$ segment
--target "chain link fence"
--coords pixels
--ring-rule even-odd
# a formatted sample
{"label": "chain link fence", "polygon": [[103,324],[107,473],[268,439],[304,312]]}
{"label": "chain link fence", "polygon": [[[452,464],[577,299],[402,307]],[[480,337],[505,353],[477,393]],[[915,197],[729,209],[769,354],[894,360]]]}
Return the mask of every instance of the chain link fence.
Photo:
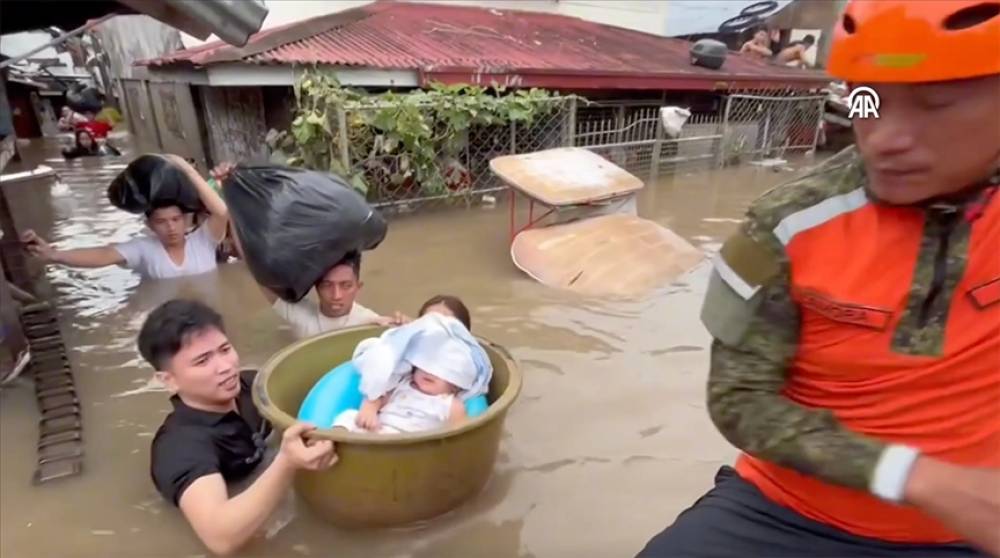
{"label": "chain link fence", "polygon": [[466,205],[480,202],[484,197],[507,187],[489,171],[490,159],[503,155],[525,153],[566,146],[586,147],[652,184],[660,177],[681,171],[693,171],[771,157],[782,157],[787,151],[815,149],[825,97],[784,91],[742,92],[721,97],[717,110],[693,113],[677,137],[667,137],[660,116],[661,103],[654,101],[593,103],[574,96],[552,97],[539,101],[530,120],[468,127],[460,138],[443,138],[419,149],[431,149],[442,180],[426,181],[414,169],[406,150],[385,149],[376,131],[363,123],[371,122],[373,107],[346,106],[339,116],[339,139],[329,149],[353,174],[362,176],[371,202],[380,207],[410,207],[433,202]]}
{"label": "chain link fence", "polygon": [[636,175],[653,182],[660,176],[683,170],[706,168],[714,164],[720,140],[721,112],[692,113],[677,138],[667,137],[661,124],[660,109],[663,105],[657,102],[637,102],[615,103],[583,103],[578,110],[576,134],[573,145],[587,147]]}
{"label": "chain link fence", "polygon": [[[447,136],[448,131],[435,129],[435,139],[430,145],[406,146],[387,150],[380,135],[373,127],[363,124],[372,121],[373,115],[380,107],[362,106],[346,106],[340,118],[337,146],[340,152],[338,156],[352,175],[361,175],[368,192],[367,197],[376,207],[409,206],[434,202],[462,205],[479,202],[483,195],[503,190],[506,186],[489,171],[489,160],[502,155],[533,152],[568,145],[568,132],[576,99],[572,97],[552,97],[536,102],[530,118],[523,121],[511,121],[488,125],[472,125],[461,133],[461,137]],[[412,154],[419,149],[434,149],[433,157],[441,180],[428,178],[428,173],[414,167]],[[426,107],[423,115],[433,128],[440,125],[433,116],[431,107]]]}
{"label": "chain link fence", "polygon": [[747,92],[727,96],[722,121],[722,142],[717,161],[719,165],[726,166],[756,159],[769,158],[783,158],[788,151],[807,151],[815,149],[819,137],[826,99],[825,95],[764,92]]}

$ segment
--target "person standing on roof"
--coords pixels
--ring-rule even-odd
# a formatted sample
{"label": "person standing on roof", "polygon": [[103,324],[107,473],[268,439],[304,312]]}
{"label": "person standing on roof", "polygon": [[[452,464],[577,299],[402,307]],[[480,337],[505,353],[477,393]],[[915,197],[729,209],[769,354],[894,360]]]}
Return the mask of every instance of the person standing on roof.
{"label": "person standing on roof", "polygon": [[775,57],[775,63],[783,65],[805,68],[810,67],[810,63],[806,57],[806,53],[812,48],[815,43],[815,37],[811,34],[806,36],[800,41],[796,41],[780,51]]}
{"label": "person standing on roof", "polygon": [[753,37],[742,45],[739,53],[750,54],[762,59],[770,59],[773,55],[771,48],[771,41],[769,31],[764,28],[760,28],[755,32]]}
{"label": "person standing on roof", "polygon": [[701,317],[714,338],[707,396],[710,417],[723,435],[745,453],[716,475],[715,487],[646,545],[641,557],[1000,556],[1000,194],[1000,3],[977,0],[851,0],[837,27],[827,71],[853,85],[873,87],[881,101],[878,117],[855,118],[856,145],[809,173],[753,202],[741,229],[720,249]]}

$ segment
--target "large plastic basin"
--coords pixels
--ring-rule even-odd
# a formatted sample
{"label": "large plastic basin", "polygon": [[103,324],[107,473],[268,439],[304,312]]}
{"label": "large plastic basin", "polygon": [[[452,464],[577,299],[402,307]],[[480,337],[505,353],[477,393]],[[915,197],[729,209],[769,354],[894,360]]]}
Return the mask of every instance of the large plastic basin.
{"label": "large plastic basin", "polygon": [[[492,361],[494,369],[489,395],[490,407],[485,413],[462,426],[422,433],[383,435],[357,434],[339,430],[318,430],[315,436],[335,441],[339,460],[335,466],[323,472],[300,472],[296,477],[295,490],[312,510],[327,521],[341,527],[391,527],[429,519],[454,509],[480,492],[491,475],[498,451],[507,412],[521,390],[522,377],[514,361],[503,348],[484,339],[479,339]],[[349,360],[357,343],[363,339],[379,335],[383,328],[365,327],[332,332],[298,342],[273,355],[256,376],[253,388],[253,401],[260,411],[279,431],[293,424],[301,403],[314,383],[334,366]]]}

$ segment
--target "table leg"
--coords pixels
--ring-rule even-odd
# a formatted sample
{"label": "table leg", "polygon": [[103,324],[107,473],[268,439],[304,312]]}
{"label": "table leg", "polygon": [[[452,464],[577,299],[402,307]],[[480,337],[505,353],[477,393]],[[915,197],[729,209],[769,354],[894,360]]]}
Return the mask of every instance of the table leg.
{"label": "table leg", "polygon": [[509,188],[510,223],[509,226],[509,240],[512,245],[516,232],[516,193],[513,188]]}

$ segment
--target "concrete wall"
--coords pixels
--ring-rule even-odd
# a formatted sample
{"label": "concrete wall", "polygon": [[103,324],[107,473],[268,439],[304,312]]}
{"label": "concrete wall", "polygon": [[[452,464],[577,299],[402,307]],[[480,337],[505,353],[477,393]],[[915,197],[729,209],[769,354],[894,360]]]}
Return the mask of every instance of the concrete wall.
{"label": "concrete wall", "polygon": [[668,14],[670,2],[663,0],[621,0],[617,1],[597,0],[560,0],[557,4],[556,13],[605,24],[617,26],[662,36],[667,33]]}

